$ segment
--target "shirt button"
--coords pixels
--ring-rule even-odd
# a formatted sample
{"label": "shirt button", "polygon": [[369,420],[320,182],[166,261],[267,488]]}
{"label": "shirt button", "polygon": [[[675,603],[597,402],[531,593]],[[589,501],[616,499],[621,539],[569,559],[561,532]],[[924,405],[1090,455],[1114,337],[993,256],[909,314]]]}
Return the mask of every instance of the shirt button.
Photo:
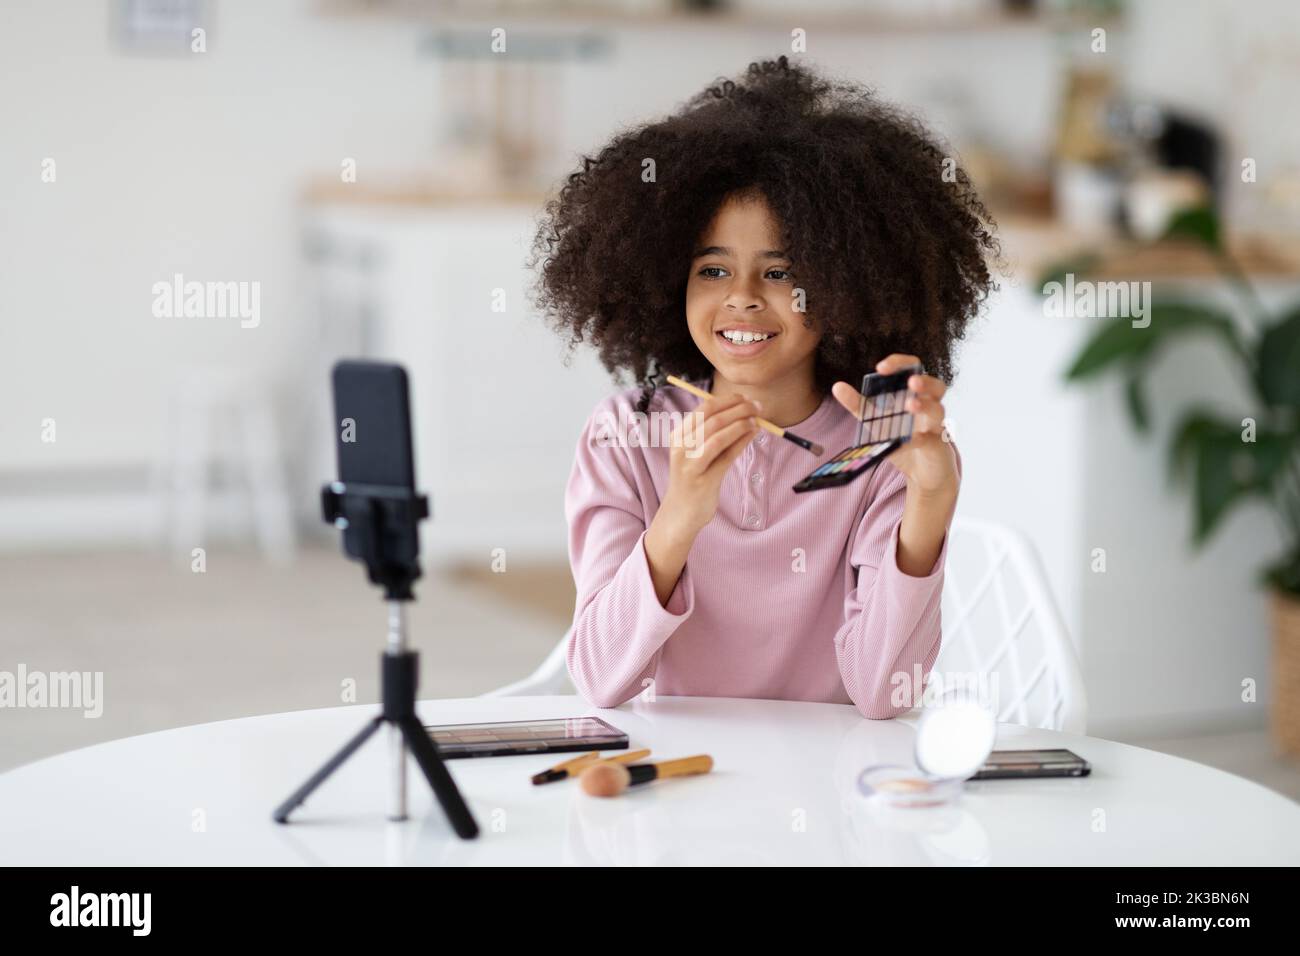
{"label": "shirt button", "polygon": [[751,479],[752,483],[757,484],[761,483],[762,477],[760,473],[755,473],[751,475]]}
{"label": "shirt button", "polygon": [[751,526],[757,526],[760,520],[758,515],[749,515],[746,519],[747,524]]}
{"label": "shirt button", "polygon": [[760,434],[755,439],[758,445],[762,445],[766,444],[767,437],[766,434]]}

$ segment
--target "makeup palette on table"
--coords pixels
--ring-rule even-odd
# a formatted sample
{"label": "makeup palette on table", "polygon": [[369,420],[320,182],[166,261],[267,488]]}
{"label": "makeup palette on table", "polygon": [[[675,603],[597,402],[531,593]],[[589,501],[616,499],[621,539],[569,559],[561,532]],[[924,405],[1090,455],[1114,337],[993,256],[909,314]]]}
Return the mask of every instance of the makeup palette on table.
{"label": "makeup palette on table", "polygon": [[795,493],[842,486],[867,473],[912,437],[913,417],[906,409],[906,401],[911,394],[907,382],[912,375],[924,374],[923,367],[916,365],[891,374],[868,373],[864,378],[862,388],[863,401],[854,445],[838,453],[793,486]]}
{"label": "makeup palette on table", "polygon": [[628,747],[628,735],[599,718],[589,716],[577,718],[548,719],[453,725],[426,726],[442,757],[446,759],[469,757],[500,756],[532,753],[624,749]]}

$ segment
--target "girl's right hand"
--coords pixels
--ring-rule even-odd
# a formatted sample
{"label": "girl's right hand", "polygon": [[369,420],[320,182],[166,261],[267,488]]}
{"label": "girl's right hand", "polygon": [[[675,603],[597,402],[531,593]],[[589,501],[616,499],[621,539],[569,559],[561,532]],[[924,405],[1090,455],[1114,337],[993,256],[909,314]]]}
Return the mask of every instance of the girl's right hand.
{"label": "girl's right hand", "polygon": [[755,418],[760,412],[760,405],[741,396],[710,398],[685,415],[682,422],[671,434],[670,481],[659,510],[680,529],[693,536],[711,521],[717,510],[722,480],[730,467],[760,430]]}

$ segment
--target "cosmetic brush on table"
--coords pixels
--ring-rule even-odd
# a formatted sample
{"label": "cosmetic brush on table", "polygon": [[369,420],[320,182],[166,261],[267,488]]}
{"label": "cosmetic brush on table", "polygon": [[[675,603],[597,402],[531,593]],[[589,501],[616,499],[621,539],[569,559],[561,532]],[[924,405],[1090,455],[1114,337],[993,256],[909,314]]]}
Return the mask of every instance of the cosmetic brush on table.
{"label": "cosmetic brush on table", "polygon": [[587,794],[600,797],[611,797],[620,795],[630,787],[664,778],[709,773],[714,765],[710,755],[697,755],[690,757],[656,763],[625,765],[613,762],[601,762],[590,766],[583,770],[580,776],[580,785]]}
{"label": "cosmetic brush on table", "polygon": [[534,775],[531,779],[534,786],[559,781],[577,775],[590,766],[602,763],[625,763],[644,758],[652,752],[648,748],[619,754],[612,757],[603,757],[600,751],[593,751],[565,761],[553,767]]}

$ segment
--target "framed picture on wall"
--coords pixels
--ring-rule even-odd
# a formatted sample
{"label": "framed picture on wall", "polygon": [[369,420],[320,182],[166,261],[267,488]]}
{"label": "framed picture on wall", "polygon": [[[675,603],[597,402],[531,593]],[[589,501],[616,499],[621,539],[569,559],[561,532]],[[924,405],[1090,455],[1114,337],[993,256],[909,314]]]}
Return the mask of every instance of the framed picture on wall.
{"label": "framed picture on wall", "polygon": [[133,53],[180,56],[206,52],[211,24],[211,4],[206,0],[117,0],[113,7],[115,20],[112,31],[121,49]]}

